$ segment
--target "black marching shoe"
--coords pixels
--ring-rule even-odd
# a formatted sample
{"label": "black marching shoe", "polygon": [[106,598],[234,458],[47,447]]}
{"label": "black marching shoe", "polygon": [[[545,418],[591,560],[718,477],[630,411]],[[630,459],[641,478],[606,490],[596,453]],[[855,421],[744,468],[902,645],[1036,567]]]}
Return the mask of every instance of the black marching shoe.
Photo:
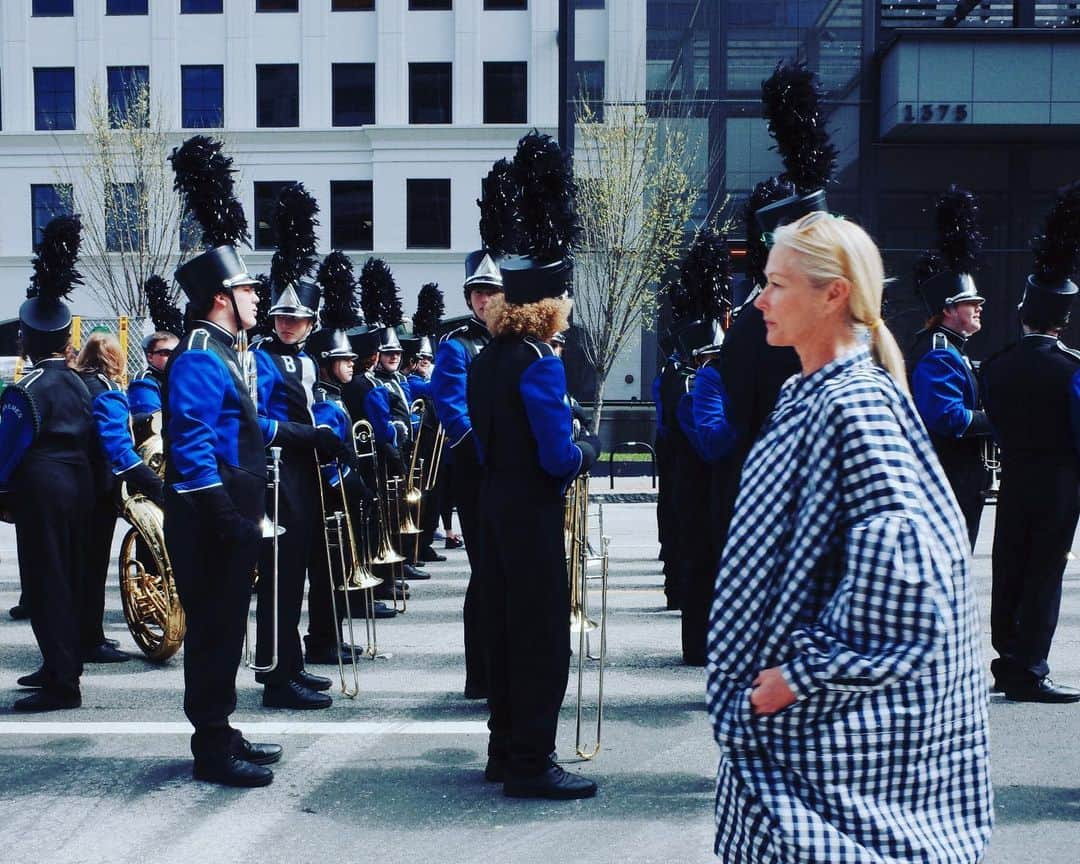
{"label": "black marching shoe", "polygon": [[395,617],[397,613],[392,607],[388,606],[382,601],[376,600],[374,604],[374,615],[369,617],[367,605],[361,601],[352,607],[352,613],[354,618],[364,618],[373,617],[377,620],[390,619]]}
{"label": "black marching shoe", "polygon": [[428,545],[420,550],[420,560],[424,562],[445,562],[448,556],[442,555],[434,550],[432,546]]}
{"label": "black marching shoe", "polygon": [[432,577],[427,573],[420,570],[415,566],[409,563],[404,563],[403,568],[404,578],[419,581],[429,580]]}
{"label": "black marching shoe", "polygon": [[255,743],[242,738],[239,747],[235,756],[241,760],[253,765],[265,766],[278,762],[281,758],[283,751],[281,746],[273,743]]}
{"label": "black marching shoe", "polygon": [[214,759],[194,760],[193,777],[196,779],[233,787],[246,788],[262,787],[270,784],[274,777],[272,770],[259,764],[254,764],[234,755],[229,755]]}
{"label": "black marching shoe", "polygon": [[83,659],[83,663],[114,663],[125,662],[131,659],[129,655],[120,651],[107,643],[103,643],[84,652]]}
{"label": "black marching shoe", "polygon": [[561,766],[551,763],[546,770],[536,776],[516,777],[508,773],[504,781],[503,794],[509,797],[522,798],[542,798],[552,800],[569,800],[593,797],[598,790],[595,782],[579,775],[566,772]]}
{"label": "black marching shoe", "polygon": [[326,691],[330,689],[333,681],[329,678],[309,673],[301,668],[295,680],[303,686],[310,690],[318,692]]}
{"label": "black marching shoe", "polygon": [[40,668],[34,672],[20,677],[16,681],[18,686],[28,688],[42,688],[46,686],[48,682],[46,677],[44,668]]}
{"label": "black marching shoe", "polygon": [[40,689],[32,694],[15,701],[12,707],[15,712],[33,713],[80,708],[81,704],[81,693],[77,691],[73,692],[48,689]]}
{"label": "black marching shoe", "polygon": [[1040,679],[1021,684],[1011,682],[1004,685],[1004,691],[1007,698],[1012,701],[1046,703],[1072,703],[1080,701],[1080,689],[1063,685],[1056,684],[1046,675]]}
{"label": "black marching shoe", "polygon": [[14,620],[25,620],[29,618],[29,612],[27,608],[21,604],[17,604],[9,609],[9,616]]}
{"label": "black marching shoe", "polygon": [[505,757],[489,756],[484,771],[484,778],[486,782],[503,783],[507,773],[507,765],[509,760]]}
{"label": "black marching shoe", "polygon": [[309,689],[296,681],[289,681],[284,683],[267,683],[264,688],[262,703],[264,707],[310,710],[330,708],[332,704],[332,698],[324,693],[320,693]]}
{"label": "black marching shoe", "polygon": [[448,550],[463,548],[465,542],[460,538],[453,538],[447,537],[444,543],[444,548]]}

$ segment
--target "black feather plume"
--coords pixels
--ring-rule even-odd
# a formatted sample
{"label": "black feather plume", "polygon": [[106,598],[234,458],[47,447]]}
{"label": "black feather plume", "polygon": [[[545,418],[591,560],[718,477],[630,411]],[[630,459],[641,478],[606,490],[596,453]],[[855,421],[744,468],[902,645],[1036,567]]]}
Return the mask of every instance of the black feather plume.
{"label": "black feather plume", "polygon": [[259,300],[256,316],[256,322],[250,332],[255,336],[269,335],[273,330],[273,325],[269,311],[273,304],[272,299],[273,292],[271,279],[267,274],[261,273],[255,276],[259,283],[254,288]]}
{"label": "black feather plume", "polygon": [[672,323],[678,322],[685,319],[689,320],[694,318],[694,311],[695,305],[693,296],[681,279],[671,279],[666,286],[667,295],[670,304]]}
{"label": "black feather plume", "polygon": [[370,324],[378,323],[384,326],[395,327],[401,323],[403,315],[397,286],[389,268],[382,259],[372,257],[367,260],[362,269],[360,279],[361,307],[366,321]]}
{"label": "black feather plume", "polygon": [[498,254],[510,253],[517,249],[519,188],[514,178],[512,164],[505,158],[497,161],[487,175],[483,189],[483,198],[476,200],[480,210],[479,231],[484,248]]}
{"label": "black feather plume", "polygon": [[184,333],[184,319],[183,314],[173,300],[169,285],[161,276],[154,274],[147,279],[144,285],[144,292],[147,299],[148,309],[155,331],[170,332],[180,338]]}
{"label": "black feather plume", "polygon": [[917,288],[931,278],[948,269],[944,259],[938,252],[928,250],[917,259],[914,266],[914,281]]}
{"label": "black feather plume", "polygon": [[356,291],[356,281],[351,260],[343,252],[335,250],[325,257],[318,269],[316,279],[322,287],[323,305],[320,314],[320,327],[336,329],[348,329],[362,323]]}
{"label": "black feather plume", "polygon": [[426,283],[421,288],[418,295],[416,312],[413,317],[413,335],[418,336],[434,337],[437,333],[439,324],[445,310],[444,297],[437,283]]}
{"label": "black feather plume", "polygon": [[195,135],[173,150],[169,157],[174,171],[174,189],[181,195],[184,211],[192,213],[202,229],[202,244],[208,248],[224,245],[249,245],[248,226],[241,203],[235,196],[232,163],[232,158],[221,154],[222,143],[202,135]]}
{"label": "black feather plume", "polygon": [[770,132],[776,140],[776,147],[785,165],[784,179],[790,180],[796,187],[799,194],[807,194],[827,186],[831,181],[836,165],[837,152],[825,127],[825,118],[819,106],[820,95],[815,76],[803,63],[781,63],[762,85],[763,116],[768,122]]}
{"label": "black feather plume", "polygon": [[984,238],[979,229],[979,209],[975,194],[953,185],[937,199],[936,216],[940,250],[946,268],[957,273],[975,273]]}
{"label": "black feather plume", "polygon": [[519,141],[512,167],[513,177],[520,190],[518,252],[541,262],[549,262],[572,258],[573,244],[580,230],[576,209],[576,187],[568,156],[551,136],[533,130]]}
{"label": "black feather plume", "polygon": [[272,285],[278,291],[309,275],[315,267],[317,259],[317,241],[315,231],[319,209],[317,202],[301,183],[295,183],[283,188],[276,204],[272,220],[277,248],[271,260],[270,277]]}
{"label": "black feather plume", "polygon": [[75,287],[83,284],[82,275],[75,269],[81,242],[81,221],[78,215],[53,217],[43,228],[41,244],[32,261],[33,272],[27,292],[27,298],[39,297],[45,300],[61,301],[67,298]]}
{"label": "black feather plume", "polygon": [[1056,200],[1046,220],[1043,232],[1033,238],[1034,263],[1033,274],[1036,280],[1048,284],[1054,284],[1070,277],[1077,267],[1077,257],[1080,252],[1080,180],[1058,190]]}
{"label": "black feather plume", "polygon": [[795,194],[795,187],[788,181],[773,177],[761,182],[756,185],[747,202],[743,214],[746,233],[746,258],[745,272],[755,285],[762,285],[766,282],[764,270],[770,252],[754,215],[757,210]]}
{"label": "black feather plume", "polygon": [[681,281],[692,299],[694,316],[721,321],[731,306],[732,266],[731,256],[725,241],[711,226],[701,231],[680,265]]}

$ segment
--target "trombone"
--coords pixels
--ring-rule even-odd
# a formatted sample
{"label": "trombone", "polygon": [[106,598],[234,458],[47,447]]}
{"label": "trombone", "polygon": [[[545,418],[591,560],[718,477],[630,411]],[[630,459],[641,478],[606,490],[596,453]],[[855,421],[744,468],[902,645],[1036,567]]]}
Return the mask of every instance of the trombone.
{"label": "trombone", "polygon": [[[352,429],[354,451],[358,460],[371,458],[377,485],[375,514],[378,527],[378,548],[368,561],[371,567],[385,565],[393,567],[405,561],[405,557],[394,548],[391,542],[388,524],[389,512],[389,487],[385,467],[380,470],[376,452],[373,428],[367,420],[360,419],[354,423]],[[398,611],[396,570],[392,569],[391,574],[392,595],[394,608]],[[405,600],[402,596],[402,606],[399,611],[405,612]]]}
{"label": "trombone", "polygon": [[[595,554],[590,546],[588,534],[588,474],[583,474],[574,480],[568,492],[564,514],[564,527],[570,596],[570,630],[578,636],[577,659],[577,689],[575,750],[580,759],[591,760],[600,752],[603,712],[603,691],[607,646],[607,605],[609,562],[609,538],[603,535],[602,510],[599,514],[600,554]],[[591,746],[583,742],[584,710],[584,673],[586,659],[598,661],[595,739]],[[601,569],[601,607],[599,624],[588,615],[588,569],[591,564],[599,564]],[[600,643],[599,655],[592,655],[589,645],[589,634],[598,630]]]}
{"label": "trombone", "polygon": [[[273,445],[270,449],[271,456],[268,468],[268,488],[272,489],[273,511],[273,520],[268,519],[264,514],[261,524],[263,539],[272,539],[272,600],[273,612],[272,655],[270,663],[264,667],[255,664],[251,649],[250,628],[250,615],[248,616],[245,634],[245,665],[254,672],[259,673],[271,672],[277,668],[279,657],[278,626],[279,616],[279,602],[278,561],[279,551],[278,538],[286,531],[279,522],[280,488],[280,463],[282,448]],[[259,575],[256,567],[253,584],[257,584]]]}

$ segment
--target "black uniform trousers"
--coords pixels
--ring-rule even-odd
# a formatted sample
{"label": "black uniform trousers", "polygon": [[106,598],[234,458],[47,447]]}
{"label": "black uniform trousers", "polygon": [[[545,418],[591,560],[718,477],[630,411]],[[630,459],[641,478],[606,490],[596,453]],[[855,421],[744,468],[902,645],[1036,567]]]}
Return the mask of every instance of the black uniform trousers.
{"label": "black uniform trousers", "polygon": [[31,454],[27,454],[14,476],[9,499],[16,527],[18,561],[23,603],[29,611],[31,625],[42,655],[46,689],[77,694],[82,667],[79,627],[93,491],[90,466],[86,463],[66,463]]}
{"label": "black uniform trousers", "polygon": [[681,613],[682,655],[686,665],[704,666],[708,618],[712,602],[717,566],[711,529],[710,491],[710,466],[701,459],[681,431],[677,430],[674,434],[669,432],[675,487],[671,506],[675,514],[671,527],[676,534],[679,554],[676,562]]}
{"label": "black uniform trousers", "polygon": [[[236,704],[235,683],[243,648],[254,571],[262,543],[242,544],[223,539],[210,518],[199,511],[195,500],[165,487],[165,535],[178,593],[186,614],[187,630],[184,642],[185,713],[195,729],[190,745],[195,759],[219,757],[232,751],[237,737],[227,721]],[[255,519],[255,511],[262,512],[265,479],[249,475],[236,477],[226,486],[245,517]],[[245,475],[240,469],[233,469],[233,475]],[[245,501],[256,502],[244,507]]]}
{"label": "black uniform trousers", "polygon": [[[278,537],[277,583],[278,613],[276,622],[278,659],[275,669],[259,676],[261,681],[282,683],[295,679],[304,666],[299,633],[299,625],[309,562],[312,556],[314,533],[317,523],[314,517],[319,511],[316,467],[314,451],[289,451],[280,462],[279,523],[286,531]],[[274,625],[273,590],[273,541],[263,543],[259,561],[256,665],[269,666],[273,656]],[[273,492],[268,489],[266,504],[267,517],[273,518]]]}
{"label": "black uniform trousers", "polygon": [[946,476],[957,500],[967,527],[971,549],[975,547],[985,502],[984,492],[990,480],[982,459],[982,439],[977,437],[956,439],[945,443],[939,436],[933,436],[933,442]]}
{"label": "black uniform trousers", "polygon": [[[482,549],[484,537],[480,523],[481,470],[473,436],[469,435],[453,451],[453,491],[470,568],[470,576],[463,607],[466,672],[465,690],[471,693],[482,693],[488,690],[489,671],[485,631],[487,624],[485,588],[487,580],[482,571],[486,561]],[[515,507],[520,506],[520,498]]]}
{"label": "black uniform trousers", "polygon": [[481,568],[487,605],[490,729],[489,756],[510,759],[510,771],[520,776],[536,775],[547,767],[550,753],[554,752],[558,717],[567,686],[570,654],[570,605],[564,534],[564,500],[553,477],[538,478],[536,471],[510,470],[488,470],[482,482],[480,525],[483,561]]}
{"label": "black uniform trousers", "polygon": [[1080,475],[1075,467],[1066,467],[1051,459],[1030,462],[1014,458],[1003,460],[994,542],[991,620],[992,645],[999,655],[990,666],[998,683],[1028,683],[1048,675],[1048,656],[1059,613],[1063,574],[1080,513]]}
{"label": "black uniform trousers", "polygon": [[80,640],[82,651],[86,654],[104,643],[103,619],[105,603],[105,591],[112,560],[112,544],[118,515],[115,487],[104,491],[98,490],[92,502],[88,543],[86,553],[85,579],[80,619]]}
{"label": "black uniform trousers", "polygon": [[673,489],[675,485],[673,457],[669,438],[671,433],[663,435],[658,434],[655,439],[655,451],[659,478],[657,494],[657,528],[660,547],[659,558],[663,563],[664,591],[669,608],[675,608],[680,603],[678,565],[679,558],[676,537],[680,515],[674,505]]}

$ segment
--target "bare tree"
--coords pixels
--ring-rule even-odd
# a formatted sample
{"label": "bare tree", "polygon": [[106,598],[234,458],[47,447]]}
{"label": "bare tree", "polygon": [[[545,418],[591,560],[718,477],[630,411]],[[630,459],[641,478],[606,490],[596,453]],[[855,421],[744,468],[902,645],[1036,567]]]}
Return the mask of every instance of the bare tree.
{"label": "bare tree", "polygon": [[119,104],[110,105],[95,83],[90,92],[90,130],[87,135],[85,156],[74,165],[69,161],[63,171],[72,199],[68,204],[83,218],[83,254],[81,262],[86,275],[86,290],[104,307],[115,314],[142,317],[149,311],[143,286],[151,275],[161,275],[171,282],[171,274],[187,253],[180,250],[180,232],[183,215],[181,203],[172,186],[172,173],[167,159],[172,145],[168,131],[169,125],[161,106],[152,102],[148,83],[135,81]]}
{"label": "bare tree", "polygon": [[643,325],[655,319],[658,285],[698,232],[692,218],[714,160],[708,155],[706,123],[699,134],[668,111],[664,117],[651,117],[642,103],[607,104],[603,121],[599,121],[589,99],[585,96],[579,100],[575,153],[575,172],[578,185],[577,206],[582,229],[575,257],[574,321],[583,331],[581,346],[586,364],[595,375],[595,397],[592,423],[594,435],[599,429],[607,378],[619,357],[636,339]]}

